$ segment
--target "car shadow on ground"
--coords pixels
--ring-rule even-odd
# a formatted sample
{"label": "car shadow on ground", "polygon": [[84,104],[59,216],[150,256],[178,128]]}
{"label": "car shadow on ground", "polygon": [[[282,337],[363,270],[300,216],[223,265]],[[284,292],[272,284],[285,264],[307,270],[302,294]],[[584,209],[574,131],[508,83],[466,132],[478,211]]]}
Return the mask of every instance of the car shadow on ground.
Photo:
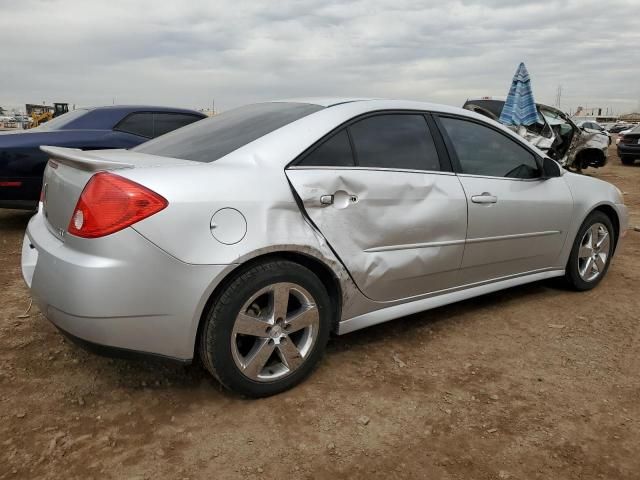
{"label": "car shadow on ground", "polygon": [[[362,357],[372,348],[381,347],[391,339],[406,344],[414,341],[420,332],[424,333],[425,329],[440,330],[468,321],[479,321],[474,313],[490,311],[497,307],[504,308],[513,303],[522,301],[528,297],[561,295],[563,288],[557,288],[552,281],[542,281],[493,293],[419,313],[377,325],[342,336],[333,336],[329,342],[325,360],[348,351],[352,354],[362,350]],[[71,348],[70,355],[94,372],[86,372],[100,375],[103,381],[110,383],[112,388],[120,388],[132,393],[136,391],[144,391],[169,392],[180,395],[201,391],[202,395],[197,395],[198,399],[207,402],[215,399],[242,400],[243,398],[224,389],[202,365],[197,355],[191,364],[184,365],[152,357],[148,359],[116,359],[104,357],[85,351],[67,340]],[[428,335],[421,335],[422,339],[428,339]],[[314,382],[313,375],[307,382]],[[199,400],[189,397],[189,401]]]}
{"label": "car shadow on ground", "polygon": [[0,234],[20,230],[25,230],[30,219],[35,213],[34,211],[22,210],[16,210],[0,209]]}
{"label": "car shadow on ground", "polygon": [[[487,311],[496,307],[505,307],[515,302],[521,302],[525,299],[537,296],[561,295],[564,289],[559,281],[547,280],[517,287],[485,295],[464,301],[411,315],[392,321],[377,325],[342,336],[333,336],[328,344],[327,357],[339,355],[343,352],[362,350],[363,356],[371,347],[381,346],[391,338],[404,343],[411,343],[425,329],[435,330],[450,327],[460,322],[477,321],[479,317],[473,314]],[[168,391],[173,392],[203,390],[209,395],[216,390],[224,397],[239,399],[239,397],[229,393],[205,370],[196,354],[193,362],[188,366],[160,359],[150,358],[145,360],[108,358],[91,353],[65,339],[65,343],[69,346],[68,354],[73,363],[91,371],[85,373],[97,375],[113,387],[118,387],[130,392],[141,390]],[[0,213],[0,237],[10,234],[18,236],[22,234],[34,212],[14,210],[5,210]],[[59,335],[52,325],[48,325],[55,334]],[[48,322],[40,315],[39,321]],[[423,340],[430,337],[422,335]]]}
{"label": "car shadow on ground", "polygon": [[391,337],[398,337],[407,336],[406,341],[411,341],[417,332],[426,328],[445,328],[456,323],[466,321],[476,314],[488,309],[497,307],[506,308],[512,303],[521,302],[530,297],[556,295],[560,295],[567,289],[557,278],[514,287],[480,296],[433,309],[420,312],[387,322],[376,325],[341,336],[334,337],[330,345],[331,349],[337,350],[368,345],[379,342],[383,342]]}

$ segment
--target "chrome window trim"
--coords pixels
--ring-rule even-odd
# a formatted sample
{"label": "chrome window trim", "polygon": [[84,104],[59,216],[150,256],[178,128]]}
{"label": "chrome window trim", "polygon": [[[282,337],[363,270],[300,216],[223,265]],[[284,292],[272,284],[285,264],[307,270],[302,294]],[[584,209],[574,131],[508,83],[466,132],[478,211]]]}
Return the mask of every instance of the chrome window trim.
{"label": "chrome window trim", "polygon": [[500,180],[517,181],[540,181],[549,179],[542,176],[534,178],[516,178],[497,176],[482,175],[463,173],[458,173],[457,176],[462,177],[477,178],[496,179]]}
{"label": "chrome window trim", "polygon": [[286,170],[356,170],[392,172],[407,173],[428,174],[445,175],[454,176],[456,172],[442,171],[424,170],[378,167],[343,166],[300,166],[294,165],[286,168]]}

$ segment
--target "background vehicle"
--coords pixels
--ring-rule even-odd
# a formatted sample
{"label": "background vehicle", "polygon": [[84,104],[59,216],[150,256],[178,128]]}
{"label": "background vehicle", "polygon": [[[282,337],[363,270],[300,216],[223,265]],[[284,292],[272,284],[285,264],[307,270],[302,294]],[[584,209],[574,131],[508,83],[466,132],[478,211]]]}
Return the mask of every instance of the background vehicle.
{"label": "background vehicle", "polygon": [[594,132],[599,132],[607,136],[609,145],[610,145],[612,141],[610,133],[605,129],[605,127],[593,121],[583,120],[575,122],[577,126],[586,130]]}
{"label": "background vehicle", "polygon": [[[607,160],[608,148],[610,141],[606,133],[584,130],[579,127],[563,112],[555,108],[540,103],[536,104],[540,118],[543,119],[544,123],[518,128],[516,132],[566,168],[572,168],[579,171],[590,166],[597,168],[605,165]],[[505,100],[497,97],[483,97],[476,99],[468,99],[462,107],[497,121],[504,106]]]}
{"label": "background vehicle", "polygon": [[633,128],[634,125],[628,124],[624,123],[626,124],[617,124],[613,126],[609,129],[609,133],[619,133],[619,132]]}
{"label": "background vehicle", "polygon": [[17,120],[14,116],[4,115],[0,115],[0,127],[13,127],[17,124]]}
{"label": "background vehicle", "polygon": [[68,103],[57,102],[52,105],[54,106],[35,104],[26,104],[25,106],[27,114],[30,118],[29,123],[25,125],[25,128],[34,128],[68,112],[69,110]]}
{"label": "background vehicle", "polygon": [[36,208],[42,185],[42,177],[48,156],[38,148],[43,144],[83,149],[98,149],[131,148],[150,139],[199,120],[206,117],[202,113],[190,110],[148,106],[107,106],[109,107],[81,108],[62,115],[38,127],[31,130],[0,133],[0,208],[18,208],[31,209]]}
{"label": "background vehicle", "polygon": [[281,392],[306,378],[322,355],[330,330],[342,334],[413,313],[528,282],[562,276],[575,290],[593,289],[605,275],[619,238],[627,229],[627,215],[620,191],[606,182],[568,172],[508,128],[467,110],[426,103],[382,100],[325,99],[257,104],[232,110],[125,151],[83,151],[43,146],[52,158],[45,172],[43,205],[29,223],[23,246],[22,272],[40,309],[57,327],[85,345],[149,353],[188,362],[198,354],[207,368],[227,387],[247,395],[262,396]]}
{"label": "background vehicle", "polygon": [[617,151],[622,163],[626,165],[632,165],[636,160],[640,159],[640,126],[636,126],[634,129],[628,130],[623,134],[620,134],[617,145]]}

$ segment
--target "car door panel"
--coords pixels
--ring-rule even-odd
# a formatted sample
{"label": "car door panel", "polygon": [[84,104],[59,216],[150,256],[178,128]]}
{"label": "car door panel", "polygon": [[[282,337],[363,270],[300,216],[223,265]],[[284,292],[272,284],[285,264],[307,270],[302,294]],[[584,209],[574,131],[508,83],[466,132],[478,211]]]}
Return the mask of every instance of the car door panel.
{"label": "car door panel", "polygon": [[461,280],[468,284],[554,267],[564,244],[571,220],[573,201],[568,187],[562,177],[543,178],[542,166],[536,156],[522,140],[476,120],[453,117],[442,117],[439,122],[448,150],[452,156],[468,201],[468,225],[465,250],[460,272]]}
{"label": "car door panel", "polygon": [[[570,192],[563,178],[552,178],[544,180],[518,180],[477,177],[460,175],[460,179],[467,195],[469,212],[467,238],[461,272],[461,276],[465,283],[470,283],[547,268],[554,266],[566,240],[567,228],[571,221],[572,205]],[[470,198],[486,192],[495,197],[495,203],[485,204],[473,202]]]}
{"label": "car door panel", "polygon": [[[367,297],[379,301],[389,301],[453,287],[458,284],[458,269],[462,260],[467,220],[467,206],[464,192],[455,174],[408,171],[397,171],[385,169],[291,168],[286,172],[309,217],[324,236],[345,265],[359,288]],[[321,197],[333,196],[330,204],[322,203]]]}

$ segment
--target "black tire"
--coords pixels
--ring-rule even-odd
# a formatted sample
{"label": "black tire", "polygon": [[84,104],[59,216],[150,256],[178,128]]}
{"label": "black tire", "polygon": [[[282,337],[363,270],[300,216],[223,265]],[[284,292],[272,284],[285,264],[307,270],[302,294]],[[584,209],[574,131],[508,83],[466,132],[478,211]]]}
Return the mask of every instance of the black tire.
{"label": "black tire", "polygon": [[[217,378],[220,383],[231,391],[250,397],[263,397],[273,395],[292,388],[303,380],[312,372],[324,353],[332,325],[332,312],[329,295],[319,278],[309,269],[299,264],[286,260],[273,260],[257,264],[235,275],[228,285],[217,295],[206,313],[200,336],[199,353],[205,368]],[[257,381],[246,376],[236,364],[232,351],[232,340],[234,324],[237,316],[245,304],[251,297],[262,289],[282,282],[292,283],[302,287],[312,296],[318,311],[319,322],[315,341],[300,366],[282,378],[271,381]]]}
{"label": "black tire", "polygon": [[[586,218],[575,237],[569,259],[566,267],[565,278],[566,283],[573,289],[579,291],[585,291],[596,287],[605,276],[609,268],[614,251],[615,241],[615,233],[613,225],[609,217],[604,213],[600,211],[594,211]],[[596,223],[602,224],[608,230],[609,240],[608,253],[604,269],[595,279],[588,281],[582,278],[579,272],[579,253],[582,240],[586,232]]]}
{"label": "black tire", "polygon": [[620,156],[621,163],[624,165],[633,165],[635,161],[635,158],[626,156]]}

